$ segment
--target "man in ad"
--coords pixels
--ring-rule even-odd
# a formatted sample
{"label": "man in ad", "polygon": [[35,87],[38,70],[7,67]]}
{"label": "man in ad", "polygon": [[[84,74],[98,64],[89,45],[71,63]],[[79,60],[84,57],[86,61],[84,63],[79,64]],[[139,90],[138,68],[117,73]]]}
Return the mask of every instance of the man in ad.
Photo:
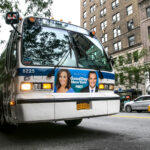
{"label": "man in ad", "polygon": [[88,78],[89,86],[86,87],[81,90],[81,92],[90,92],[91,93],[98,92],[98,87],[96,85],[97,79],[97,75],[95,71],[90,71],[88,75]]}

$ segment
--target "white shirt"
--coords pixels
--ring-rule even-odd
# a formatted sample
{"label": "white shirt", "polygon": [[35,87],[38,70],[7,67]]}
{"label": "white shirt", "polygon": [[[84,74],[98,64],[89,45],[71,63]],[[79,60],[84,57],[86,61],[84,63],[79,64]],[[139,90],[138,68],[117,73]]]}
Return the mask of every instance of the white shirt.
{"label": "white shirt", "polygon": [[[94,93],[95,93],[96,89],[96,87],[92,88],[89,86],[89,89],[90,93]],[[93,89],[93,92],[92,91]]]}

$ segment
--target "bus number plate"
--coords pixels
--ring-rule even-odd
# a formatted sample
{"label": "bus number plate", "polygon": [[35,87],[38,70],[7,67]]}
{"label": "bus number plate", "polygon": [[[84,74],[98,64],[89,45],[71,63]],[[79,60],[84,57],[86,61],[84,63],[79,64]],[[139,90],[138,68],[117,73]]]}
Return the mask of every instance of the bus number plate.
{"label": "bus number plate", "polygon": [[82,103],[77,103],[77,110],[88,109],[90,109],[90,103],[88,102],[80,102]]}

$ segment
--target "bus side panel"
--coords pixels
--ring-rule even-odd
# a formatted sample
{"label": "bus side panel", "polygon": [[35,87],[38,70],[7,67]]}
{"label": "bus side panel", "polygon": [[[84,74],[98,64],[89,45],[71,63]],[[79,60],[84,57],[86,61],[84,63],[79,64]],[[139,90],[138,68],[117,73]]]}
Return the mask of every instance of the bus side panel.
{"label": "bus side panel", "polygon": [[71,118],[70,119],[76,118],[89,117],[101,115],[107,115],[107,101],[91,101],[90,104],[91,102],[90,106],[91,104],[91,109],[87,109],[77,110],[77,102],[56,102],[55,107],[55,120],[67,119]]}
{"label": "bus side panel", "polygon": [[117,113],[120,111],[120,100],[109,100],[108,103],[108,114],[112,114]]}
{"label": "bus side panel", "polygon": [[17,116],[18,122],[28,122],[32,121],[34,122],[54,120],[54,103],[33,103],[29,104],[18,104],[17,107],[17,113],[18,111]]}

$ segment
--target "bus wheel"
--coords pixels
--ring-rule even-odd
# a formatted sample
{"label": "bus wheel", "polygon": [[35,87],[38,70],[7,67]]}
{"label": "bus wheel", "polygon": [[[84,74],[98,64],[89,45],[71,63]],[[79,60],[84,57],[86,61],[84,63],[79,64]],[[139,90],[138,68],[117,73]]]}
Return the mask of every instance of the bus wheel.
{"label": "bus wheel", "polygon": [[132,110],[131,106],[126,106],[126,110],[125,108],[126,112],[132,112]]}
{"label": "bus wheel", "polygon": [[80,124],[82,120],[83,119],[79,119],[75,120],[65,120],[65,123],[68,125],[66,126],[73,127],[74,127]]}

